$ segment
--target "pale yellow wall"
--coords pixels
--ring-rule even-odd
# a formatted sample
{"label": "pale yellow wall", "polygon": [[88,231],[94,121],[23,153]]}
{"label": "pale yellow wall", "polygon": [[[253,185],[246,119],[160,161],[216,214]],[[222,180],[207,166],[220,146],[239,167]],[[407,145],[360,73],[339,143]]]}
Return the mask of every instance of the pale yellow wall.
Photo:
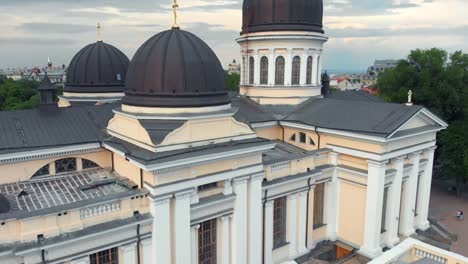
{"label": "pale yellow wall", "polygon": [[[289,144],[293,145],[302,149],[310,151],[318,149],[318,137],[315,131],[306,130],[287,127],[284,127],[284,141]],[[302,132],[306,134],[306,143],[301,143],[300,140],[299,133]],[[310,146],[308,137],[311,137],[314,141],[315,145],[311,145]],[[296,135],[296,139],[295,141],[289,140],[294,133]],[[322,147],[323,149],[323,144]]]}
{"label": "pale yellow wall", "polygon": [[128,199],[120,201],[120,210],[98,216],[81,219],[80,214],[80,210],[67,211],[67,215],[58,216],[58,214],[40,216],[40,217],[19,220],[7,221],[4,226],[0,226],[0,242],[5,243],[16,241],[20,241],[24,242],[29,241],[33,241],[37,239],[37,235],[42,234],[47,238],[59,235],[64,233],[76,231],[94,225],[107,222],[114,220],[127,218],[133,216],[133,211],[138,211],[142,214],[149,213],[149,200],[144,197],[136,199]]}
{"label": "pale yellow wall", "polygon": [[265,175],[268,181],[287,176],[294,175],[301,173],[307,172],[308,169],[311,170],[315,169],[316,166],[315,161],[315,157],[305,157],[307,158],[297,159],[285,162],[281,162],[281,164],[288,163],[288,167],[284,169],[278,170],[271,169],[276,165],[274,164],[265,166]]}
{"label": "pale yellow wall", "polygon": [[354,156],[342,154],[340,154],[339,157],[338,163],[341,165],[349,166],[351,167],[360,169],[365,170],[367,171],[368,167],[368,161],[365,159]]}
{"label": "pale yellow wall", "polygon": [[105,149],[101,151],[77,155],[72,155],[52,158],[40,160],[36,160],[17,163],[13,163],[0,165],[0,184],[10,183],[20,181],[25,181],[30,179],[39,169],[48,164],[60,159],[65,158],[74,157],[78,158],[87,159],[94,162],[101,167],[106,168],[111,167],[111,153]]}
{"label": "pale yellow wall", "polygon": [[362,140],[343,137],[341,136],[332,135],[330,134],[320,133],[321,137],[321,148],[326,148],[328,143],[329,144],[337,146],[342,146],[348,148],[375,153],[381,153],[383,150],[382,146],[376,143],[374,143]]}
{"label": "pale yellow wall", "polygon": [[261,128],[256,128],[255,131],[257,135],[257,137],[263,138],[271,140],[282,140],[282,129],[278,126],[271,126],[273,127]]}
{"label": "pale yellow wall", "polygon": [[342,180],[340,182],[339,217],[338,237],[342,238],[343,240],[348,241],[360,246],[363,244],[365,221],[366,190],[365,187],[346,182]]}
{"label": "pale yellow wall", "polygon": [[145,144],[150,146],[154,146],[147,131],[140,123],[137,119],[119,114],[115,114],[113,118],[109,122],[107,128],[109,132],[114,134],[114,136],[124,139],[130,139],[133,141]]}
{"label": "pale yellow wall", "polygon": [[[115,154],[114,157],[114,171],[120,175],[129,179],[133,182],[139,185],[140,185],[140,168],[139,168],[132,164],[123,157],[119,155]],[[144,181],[148,181],[152,180],[151,177],[147,177],[149,178],[144,178]]]}

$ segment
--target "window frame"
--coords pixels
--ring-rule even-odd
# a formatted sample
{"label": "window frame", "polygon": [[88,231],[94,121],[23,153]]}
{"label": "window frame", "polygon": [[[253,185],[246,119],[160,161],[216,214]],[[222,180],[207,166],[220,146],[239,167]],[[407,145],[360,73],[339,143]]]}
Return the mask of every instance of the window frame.
{"label": "window frame", "polygon": [[311,83],[312,85],[312,80],[313,62],[313,58],[314,57],[310,56],[307,58],[306,73],[306,84],[310,85]]}
{"label": "window frame", "polygon": [[273,208],[273,249],[279,248],[287,244],[286,238],[287,218],[287,197],[286,196],[275,199],[273,202],[274,203]]}
{"label": "window frame", "polygon": [[263,85],[268,85],[269,71],[269,61],[267,57],[263,55],[260,61],[260,84]]}
{"label": "window frame", "polygon": [[292,61],[291,80],[291,85],[300,85],[301,67],[301,60],[300,56],[295,56]]}
{"label": "window frame", "polygon": [[216,264],[217,262],[217,219],[212,219],[204,222],[200,223],[200,227],[198,230],[198,263],[207,264]]}
{"label": "window frame", "polygon": [[307,137],[306,133],[303,132],[299,132],[299,142],[304,144],[307,143]]}
{"label": "window frame", "polygon": [[[118,253],[119,251],[117,247],[116,247],[104,250],[89,255],[90,264],[119,264],[119,255]],[[109,256],[109,261],[101,260],[107,256]]]}
{"label": "window frame", "polygon": [[282,56],[278,56],[275,61],[275,85],[285,85],[285,58]]}
{"label": "window frame", "polygon": [[250,57],[249,60],[249,83],[250,85],[254,84],[255,80],[255,59],[252,57]]}
{"label": "window frame", "polygon": [[325,193],[325,183],[318,183],[314,188],[314,200],[313,225],[313,229],[316,229],[321,227],[325,225],[324,221]]}

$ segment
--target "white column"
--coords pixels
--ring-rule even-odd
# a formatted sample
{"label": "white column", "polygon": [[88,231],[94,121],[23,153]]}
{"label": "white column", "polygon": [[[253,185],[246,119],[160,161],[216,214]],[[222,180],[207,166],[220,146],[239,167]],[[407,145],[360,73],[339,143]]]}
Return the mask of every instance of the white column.
{"label": "white column", "polygon": [[90,263],[90,259],[89,256],[84,257],[79,259],[76,259],[71,261],[70,264],[88,264]]}
{"label": "white column", "polygon": [[[337,168],[335,168],[332,175],[332,181],[328,183],[329,188],[328,189],[327,198],[328,204],[327,209],[328,207],[327,222],[327,235],[328,239],[332,241],[336,241],[337,237],[338,230],[339,204],[340,194]],[[334,166],[338,165],[338,160],[339,154],[332,152],[330,155],[331,159],[330,161]]]}
{"label": "white column", "polygon": [[296,194],[292,194],[287,197],[287,231],[288,237],[287,241],[290,243],[289,246],[289,257],[296,257],[297,255],[297,246],[296,242],[297,226],[297,205]]}
{"label": "white column", "polygon": [[306,85],[307,67],[307,58],[308,60],[307,50],[304,50],[304,52],[301,57],[300,75],[300,85],[302,86]]}
{"label": "white column", "polygon": [[387,222],[386,231],[386,242],[385,242],[388,247],[392,247],[399,242],[398,232],[398,228],[400,216],[400,209],[401,193],[403,176],[404,162],[404,157],[398,157],[393,160],[394,166],[395,164],[396,173],[393,180],[389,190],[389,198],[387,203],[389,208],[387,217],[386,218]]}
{"label": "white column", "polygon": [[292,49],[288,49],[287,52],[287,54],[285,58],[285,69],[284,84],[285,86],[289,86],[291,85],[292,75]]}
{"label": "white column", "polygon": [[240,84],[243,85],[246,83],[244,81],[245,77],[245,66],[246,60],[244,55],[243,57],[243,52],[241,49],[241,59],[240,76]]}
{"label": "white column", "polygon": [[254,65],[254,84],[257,85],[260,83],[260,56],[258,54],[258,50],[257,50],[255,55],[253,55],[254,61],[255,62]]}
{"label": "white column", "polygon": [[317,80],[318,64],[318,54],[313,54],[312,72],[312,83],[313,85],[317,85]]}
{"label": "white column", "polygon": [[152,264],[152,250],[151,239],[146,239],[141,241],[142,252],[143,258],[143,263],[141,264]]}
{"label": "white column", "polygon": [[308,192],[304,190],[304,192],[299,193],[299,197],[298,201],[299,205],[299,210],[297,214],[298,215],[297,232],[297,243],[298,253],[299,255],[303,255],[309,251],[306,247],[306,239],[307,225],[306,221],[307,213],[307,196]]}
{"label": "white column", "polygon": [[188,263],[197,264],[198,262],[198,231],[200,227],[200,225],[198,224],[196,225],[191,227],[190,230],[190,240],[191,258],[191,262]]}
{"label": "white column", "polygon": [[190,263],[191,254],[190,239],[190,199],[192,190],[182,193],[178,193],[175,195],[174,222],[175,244],[175,264],[185,264]]}
{"label": "white column", "polygon": [[317,84],[321,84],[321,80],[322,64],[322,58],[321,53],[318,57],[318,67],[317,80]]}
{"label": "white column", "polygon": [[265,221],[264,226],[265,230],[264,237],[264,263],[267,264],[273,264],[272,256],[273,244],[273,212],[274,202],[272,199],[271,201],[267,201],[265,205]]}
{"label": "white column", "polygon": [[419,173],[419,166],[420,156],[421,152],[409,154],[409,159],[412,166],[409,177],[405,183],[403,191],[402,198],[400,222],[400,233],[406,236],[409,236],[415,233],[414,225],[415,211],[416,198],[417,192],[417,188]]}
{"label": "white column", "polygon": [[424,173],[421,175],[418,194],[417,201],[417,206],[416,227],[420,230],[427,230],[430,226],[428,219],[428,214],[430,198],[433,164],[434,160],[434,156],[435,146],[425,151],[427,158],[427,163],[424,169]]}
{"label": "white column", "polygon": [[262,256],[262,252],[256,249],[262,248],[262,220],[263,216],[262,205],[262,189],[263,173],[252,176],[249,182],[249,192],[248,196],[249,200],[249,213],[248,217],[249,221],[248,230],[249,237],[248,238],[249,259],[249,263],[261,263]]}
{"label": "white column", "polygon": [[248,177],[244,177],[239,179],[234,179],[233,189],[236,195],[234,206],[233,224],[232,231],[232,263],[247,263],[247,230],[248,226],[247,219],[248,206],[247,201],[247,183]]}
{"label": "white column", "polygon": [[385,181],[386,162],[376,162],[369,160],[368,164],[367,195],[366,202],[365,229],[364,234],[364,241],[363,245],[360,249],[361,254],[370,258],[374,258],[382,254],[382,249],[380,245],[381,221],[382,217],[383,197]]}
{"label": "white column", "polygon": [[170,200],[170,195],[165,197],[157,198],[151,201],[151,212],[153,216],[152,237],[153,254],[152,258],[155,263],[172,263],[171,234]]}
{"label": "white column", "polygon": [[191,232],[190,230],[191,236],[191,263],[193,264],[197,264],[198,262],[198,230],[200,226],[201,225],[196,225],[191,227]]}
{"label": "white column", "polygon": [[134,264],[137,262],[136,249],[136,243],[131,243],[131,244],[123,246],[122,248],[123,258],[123,264]]}
{"label": "white column", "polygon": [[221,218],[222,226],[222,244],[221,259],[222,257],[221,263],[224,264],[229,264],[230,262],[230,216],[226,216]]}
{"label": "white column", "polygon": [[270,53],[268,57],[268,78],[268,85],[273,86],[275,83],[275,57],[274,50],[270,50]]}

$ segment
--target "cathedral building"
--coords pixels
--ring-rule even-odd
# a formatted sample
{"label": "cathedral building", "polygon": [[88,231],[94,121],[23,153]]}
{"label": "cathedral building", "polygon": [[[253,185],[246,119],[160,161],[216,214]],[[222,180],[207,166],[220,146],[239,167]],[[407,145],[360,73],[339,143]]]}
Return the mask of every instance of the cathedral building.
{"label": "cathedral building", "polygon": [[0,263],[17,264],[59,263],[74,264],[144,264],[281,263],[306,257],[325,244],[333,246],[333,254],[337,259],[353,251],[369,260],[379,257],[385,248],[392,248],[404,238],[429,227],[428,212],[432,171],[437,132],[446,128],[447,124],[424,107],[410,104],[389,104],[365,97],[329,98],[321,83],[322,53],[327,39],[322,28],[323,0],[274,1],[270,0],[244,0],[242,32],[238,41],[241,52],[241,82],[239,95],[229,95],[226,88],[223,69],[216,55],[204,41],[175,24],[171,29],[158,33],[142,44],[130,62],[124,54],[109,44],[99,41],[86,47],[76,54],[69,67],[64,93],[57,105],[49,79],[45,77],[40,87],[41,103],[38,109],[0,112]]}

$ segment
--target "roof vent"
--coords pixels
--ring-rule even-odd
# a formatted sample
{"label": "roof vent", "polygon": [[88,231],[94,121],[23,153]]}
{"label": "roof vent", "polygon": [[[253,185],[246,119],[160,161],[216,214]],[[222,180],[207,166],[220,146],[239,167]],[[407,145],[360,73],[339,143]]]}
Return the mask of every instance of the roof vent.
{"label": "roof vent", "polygon": [[6,213],[10,211],[11,207],[9,200],[2,194],[0,194],[0,214]]}

